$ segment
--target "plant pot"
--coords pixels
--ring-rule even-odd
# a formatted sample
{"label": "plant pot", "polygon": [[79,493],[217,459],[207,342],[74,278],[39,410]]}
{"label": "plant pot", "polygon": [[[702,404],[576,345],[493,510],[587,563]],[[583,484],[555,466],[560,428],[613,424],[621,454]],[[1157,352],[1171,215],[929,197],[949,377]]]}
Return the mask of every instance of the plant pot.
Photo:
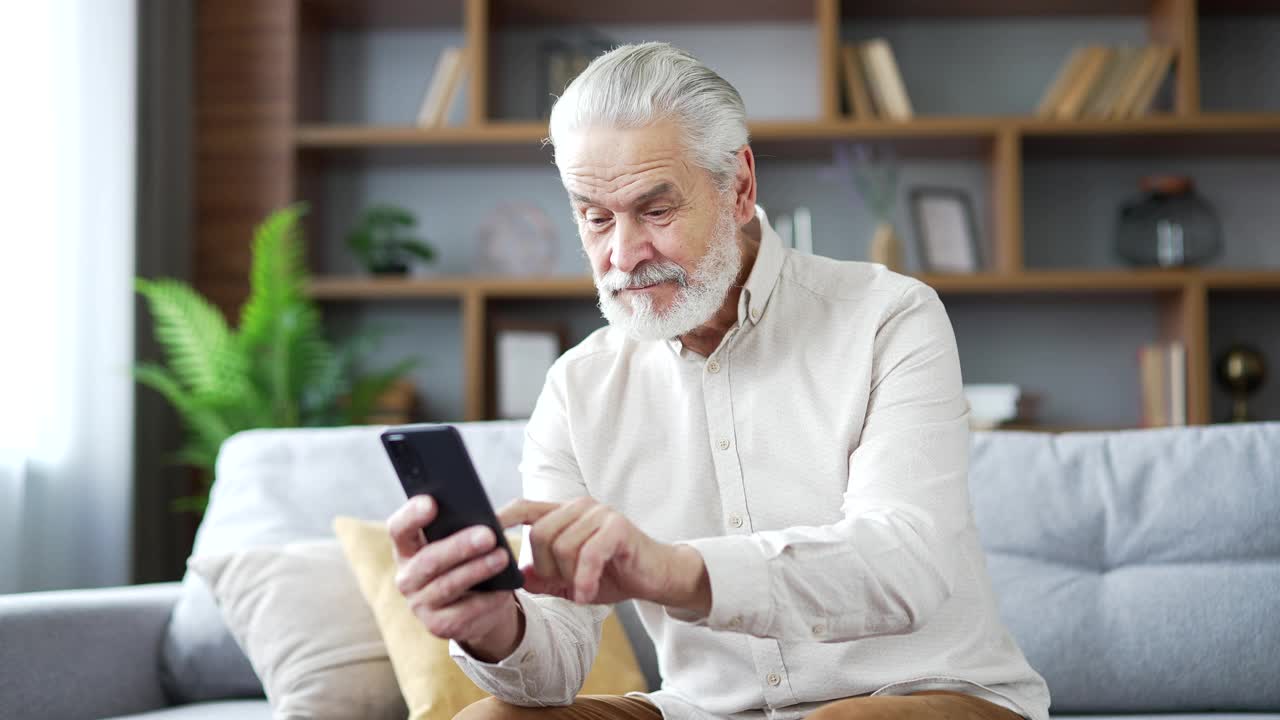
{"label": "plant pot", "polygon": [[400,261],[387,261],[376,264],[370,267],[370,271],[376,275],[406,275],[409,269],[407,263]]}
{"label": "plant pot", "polygon": [[882,264],[891,271],[902,272],[902,252],[901,243],[892,224],[887,222],[881,222],[877,226],[870,245],[869,258],[871,262]]}

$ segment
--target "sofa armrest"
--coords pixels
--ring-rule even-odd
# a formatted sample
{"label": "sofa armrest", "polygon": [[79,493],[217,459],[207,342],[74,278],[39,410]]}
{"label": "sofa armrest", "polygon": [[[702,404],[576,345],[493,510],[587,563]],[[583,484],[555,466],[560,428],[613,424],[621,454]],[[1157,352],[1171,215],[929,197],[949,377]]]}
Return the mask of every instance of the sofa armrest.
{"label": "sofa armrest", "polygon": [[98,718],[147,711],[168,705],[159,674],[159,650],[172,607],[181,590],[178,582],[126,587],[0,595],[0,717],[63,718]]}

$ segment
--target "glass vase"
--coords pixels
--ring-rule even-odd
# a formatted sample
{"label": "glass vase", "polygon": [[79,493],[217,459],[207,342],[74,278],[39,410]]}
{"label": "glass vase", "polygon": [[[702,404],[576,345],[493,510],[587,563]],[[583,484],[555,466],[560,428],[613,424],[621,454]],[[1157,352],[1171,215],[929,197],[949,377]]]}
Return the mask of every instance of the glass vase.
{"label": "glass vase", "polygon": [[1137,266],[1178,267],[1203,264],[1217,257],[1222,249],[1220,223],[1214,210],[1195,190],[1191,179],[1183,176],[1151,176],[1143,178],[1140,184],[1143,195],[1121,206],[1118,217],[1116,233],[1116,251],[1120,257]]}

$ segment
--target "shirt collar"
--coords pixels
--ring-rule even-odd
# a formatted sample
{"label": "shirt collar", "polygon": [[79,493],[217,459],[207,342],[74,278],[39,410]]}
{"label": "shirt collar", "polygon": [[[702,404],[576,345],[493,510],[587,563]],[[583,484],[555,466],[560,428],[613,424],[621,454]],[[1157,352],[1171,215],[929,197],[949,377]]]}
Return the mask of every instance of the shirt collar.
{"label": "shirt collar", "polygon": [[[769,298],[780,274],[785,256],[781,240],[770,224],[765,209],[756,204],[755,211],[760,224],[760,245],[751,270],[739,299],[737,317],[737,324],[740,328],[745,322],[758,323],[763,316]],[[669,347],[678,354],[683,348],[683,344],[678,337],[665,340]]]}
{"label": "shirt collar", "polygon": [[764,209],[757,205],[756,214],[761,228],[760,246],[752,268],[739,301],[738,320],[739,327],[748,320],[754,324],[759,322],[780,274],[785,257],[781,240],[770,224]]}

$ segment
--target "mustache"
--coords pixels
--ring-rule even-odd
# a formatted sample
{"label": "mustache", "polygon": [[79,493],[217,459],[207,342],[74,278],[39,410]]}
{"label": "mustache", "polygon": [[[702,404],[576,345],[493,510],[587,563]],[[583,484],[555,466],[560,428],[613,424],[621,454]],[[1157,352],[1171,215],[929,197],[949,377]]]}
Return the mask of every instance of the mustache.
{"label": "mustache", "polygon": [[598,284],[600,289],[613,293],[625,289],[642,287],[668,281],[675,281],[682,287],[686,287],[688,283],[688,273],[676,263],[669,261],[663,261],[645,264],[628,273],[621,271],[615,268],[608,271],[599,278]]}

